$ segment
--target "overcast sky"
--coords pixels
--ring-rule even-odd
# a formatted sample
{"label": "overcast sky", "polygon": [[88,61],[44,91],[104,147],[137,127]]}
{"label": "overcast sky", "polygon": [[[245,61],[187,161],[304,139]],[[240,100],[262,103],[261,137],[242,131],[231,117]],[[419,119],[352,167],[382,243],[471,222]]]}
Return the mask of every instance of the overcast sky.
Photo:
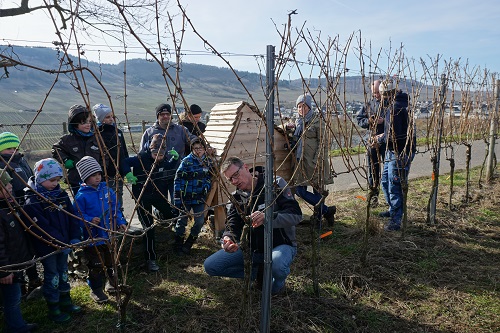
{"label": "overcast sky", "polygon": [[[403,44],[406,57],[418,59],[442,55],[444,59],[468,61],[470,65],[485,67],[494,72],[500,72],[500,31],[498,23],[500,19],[500,3],[496,0],[465,0],[445,1],[435,0],[407,1],[385,0],[381,1],[367,0],[324,0],[318,1],[270,0],[182,0],[188,15],[198,32],[220,52],[233,54],[227,58],[235,69],[257,72],[258,66],[251,54],[265,54],[267,45],[279,46],[281,39],[276,30],[275,23],[281,30],[290,10],[296,10],[298,14],[292,16],[294,26],[300,27],[305,21],[305,27],[311,31],[321,31],[321,36],[338,36],[342,44],[354,31],[360,31],[365,45],[371,44],[374,49],[385,49]],[[10,18],[0,18],[0,44],[33,45],[51,46],[50,42],[56,39],[52,24],[45,13],[36,13]],[[184,62],[226,66],[217,56],[204,53],[204,43],[187,28],[184,40],[185,54],[183,58]],[[123,54],[118,53],[119,48],[105,47],[102,40],[87,41],[85,56],[89,59],[109,63],[117,63],[123,60]],[[13,6],[14,0],[0,0],[1,8]],[[178,11],[176,3],[172,0],[167,9],[173,13]],[[145,58],[144,53],[138,52],[130,54],[129,58]],[[119,44],[108,40],[110,46]]]}

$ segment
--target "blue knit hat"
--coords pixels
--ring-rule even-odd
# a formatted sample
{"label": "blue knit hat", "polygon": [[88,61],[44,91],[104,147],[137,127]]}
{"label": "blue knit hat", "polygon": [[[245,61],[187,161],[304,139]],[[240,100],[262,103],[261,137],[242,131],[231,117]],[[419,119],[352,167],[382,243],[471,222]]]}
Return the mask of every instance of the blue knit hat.
{"label": "blue knit hat", "polygon": [[10,132],[4,132],[0,134],[0,152],[6,149],[13,148],[18,148],[20,144],[20,141],[18,137],[14,134]]}
{"label": "blue knit hat", "polygon": [[40,184],[45,181],[57,177],[63,177],[63,171],[60,165],[55,159],[51,158],[47,158],[39,161],[35,163],[34,171],[35,179],[36,184]]}

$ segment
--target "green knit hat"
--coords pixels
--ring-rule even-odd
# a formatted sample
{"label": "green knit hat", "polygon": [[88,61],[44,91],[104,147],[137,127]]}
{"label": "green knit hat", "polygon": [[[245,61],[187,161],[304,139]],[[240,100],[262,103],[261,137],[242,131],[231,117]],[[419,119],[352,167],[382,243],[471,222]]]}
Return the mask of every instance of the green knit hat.
{"label": "green knit hat", "polygon": [[4,169],[1,169],[0,167],[0,182],[5,186],[10,183],[10,182],[12,179],[8,172]]}
{"label": "green knit hat", "polygon": [[4,132],[0,134],[0,152],[1,152],[6,149],[19,147],[20,143],[20,141],[18,137],[14,134],[10,132]]}

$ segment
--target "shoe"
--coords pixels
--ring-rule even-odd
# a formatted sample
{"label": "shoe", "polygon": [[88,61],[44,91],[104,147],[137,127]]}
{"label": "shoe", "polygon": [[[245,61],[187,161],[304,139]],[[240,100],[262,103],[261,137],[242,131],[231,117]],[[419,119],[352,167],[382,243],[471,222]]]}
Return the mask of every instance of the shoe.
{"label": "shoe", "polygon": [[390,212],[388,211],[383,211],[385,212],[381,212],[377,215],[380,217],[385,218],[390,218]]}
{"label": "shoe", "polygon": [[375,208],[378,207],[378,196],[376,195],[374,196],[372,196],[370,200],[370,206],[371,208]]}
{"label": "shoe", "polygon": [[109,300],[108,296],[104,293],[102,289],[94,289],[96,290],[91,290],[90,295],[90,296],[96,303],[101,304],[106,302]]}
{"label": "shoe", "polygon": [[191,249],[193,245],[196,241],[197,237],[194,237],[190,234],[184,243],[182,247],[182,252],[187,255],[188,255],[191,253]]}
{"label": "shoe", "polygon": [[388,223],[388,224],[384,226],[384,230],[390,232],[395,231],[399,231],[400,229],[400,225],[395,223]]}
{"label": "shoe", "polygon": [[73,304],[71,297],[69,292],[62,292],[60,293],[59,302],[60,310],[65,313],[71,314],[80,313],[81,311],[82,310],[80,306]]}
{"label": "shoe", "polygon": [[60,306],[58,302],[48,302],[47,300],[48,312],[48,318],[56,323],[64,323],[70,320],[71,316],[67,313],[61,311]]}
{"label": "shoe", "polygon": [[106,281],[105,287],[105,291],[110,294],[112,294],[116,293],[116,289],[110,281]]}
{"label": "shoe", "polygon": [[336,210],[336,206],[331,206],[329,207],[328,207],[327,211],[324,215],[326,221],[328,226],[331,227],[334,225],[335,219]]}
{"label": "shoe", "polygon": [[42,290],[42,286],[40,286],[32,290],[26,294],[26,299],[29,300],[40,298],[43,296]]}
{"label": "shoe", "polygon": [[180,236],[176,235],[175,236],[175,242],[173,245],[173,251],[175,255],[182,256],[184,253],[183,248],[184,242],[184,238]]}
{"label": "shoe", "polygon": [[34,323],[27,323],[26,326],[26,332],[35,332],[38,328],[38,324]]}
{"label": "shoe", "polygon": [[160,269],[155,260],[148,260],[147,263],[147,268],[149,272],[156,272]]}

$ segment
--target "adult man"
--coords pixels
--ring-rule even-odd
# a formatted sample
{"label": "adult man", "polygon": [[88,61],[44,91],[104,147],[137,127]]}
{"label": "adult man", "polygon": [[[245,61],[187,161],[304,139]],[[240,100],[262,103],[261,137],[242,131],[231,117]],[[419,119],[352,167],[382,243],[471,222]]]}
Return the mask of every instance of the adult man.
{"label": "adult man", "polygon": [[[180,162],[185,156],[185,146],[190,144],[191,140],[198,138],[189,132],[185,127],[172,122],[172,107],[168,104],[162,103],[156,107],[155,111],[156,113],[157,121],[143,133],[140,144],[140,152],[147,151],[151,143],[152,137],[156,134],[160,134],[165,137],[164,142],[165,146],[170,149],[167,154],[174,155],[172,151],[177,152],[178,156],[177,160]],[[170,198],[173,202],[173,181],[171,187],[169,188]],[[173,170],[174,175],[178,164]]]}
{"label": "adult man", "polygon": [[387,148],[382,176],[382,186],[386,199],[389,204],[389,211],[382,213],[381,216],[386,217],[390,217],[390,221],[384,226],[384,230],[389,231],[396,231],[400,229],[403,216],[403,206],[404,200],[402,186],[407,183],[410,166],[416,151],[416,136],[409,133],[410,125],[410,120],[407,108],[409,101],[409,96],[401,91],[396,89],[396,85],[391,79],[382,81],[379,87],[379,91],[382,97],[382,106],[385,110],[384,129],[384,134],[379,134],[376,138],[376,142],[381,143],[385,142]]}
{"label": "adult man", "polygon": [[[205,271],[212,276],[222,276],[236,278],[244,278],[244,258],[240,245],[245,219],[251,219],[251,226],[248,235],[253,264],[252,277],[257,273],[257,267],[263,263],[264,241],[264,212],[265,208],[264,173],[262,172],[255,176],[244,162],[237,157],[230,157],[222,166],[222,172],[228,181],[238,188],[232,195],[233,199],[229,205],[225,231],[222,238],[222,249],[207,258],[204,264]],[[274,202],[273,224],[272,279],[271,294],[277,294],[283,289],[286,278],[290,272],[290,266],[297,252],[295,232],[296,225],[302,220],[302,213],[289,188],[284,188],[285,181],[278,177],[275,189],[276,200]]]}
{"label": "adult man", "polygon": [[370,103],[363,107],[357,115],[357,122],[359,126],[365,129],[368,129],[368,137],[366,138],[367,146],[368,183],[371,189],[375,189],[375,194],[372,198],[370,203],[372,207],[376,207],[378,204],[378,200],[381,170],[380,165],[384,159],[386,147],[385,141],[378,145],[372,145],[372,137],[384,133],[384,119],[385,115],[381,112],[380,104],[381,96],[379,92],[379,87],[382,80],[376,80],[371,84],[372,97]]}

